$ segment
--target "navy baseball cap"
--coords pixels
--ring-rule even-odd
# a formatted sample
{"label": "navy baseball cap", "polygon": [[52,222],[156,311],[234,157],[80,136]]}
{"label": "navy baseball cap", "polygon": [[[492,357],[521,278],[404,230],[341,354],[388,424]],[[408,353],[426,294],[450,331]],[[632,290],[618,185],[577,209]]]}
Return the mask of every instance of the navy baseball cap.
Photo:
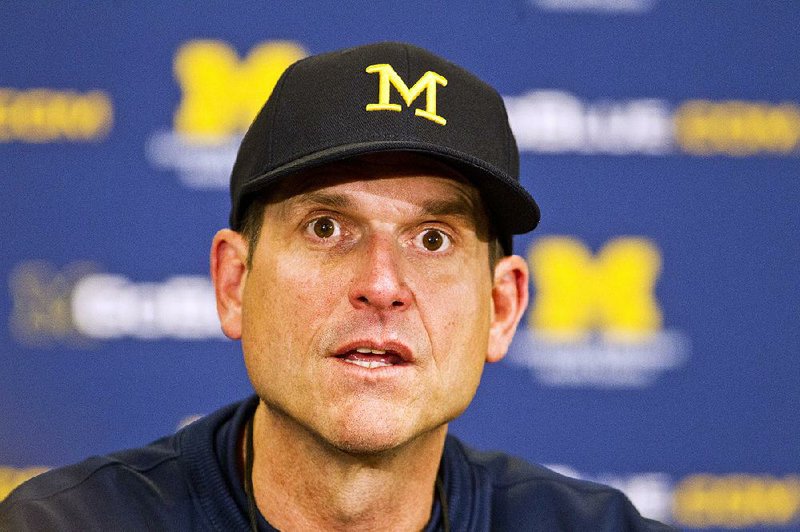
{"label": "navy baseball cap", "polygon": [[464,69],[421,48],[404,43],[388,42],[369,45],[308,57],[293,64],[282,74],[268,100],[254,120],[243,139],[232,171],[230,187],[232,203],[229,226],[240,231],[247,205],[253,198],[281,180],[289,179],[300,171],[362,154],[398,151],[418,152],[441,160],[458,170],[479,190],[506,253],[511,254],[511,235],[532,231],[541,218],[538,205],[519,182],[519,153],[509,125],[503,100],[495,90]]}

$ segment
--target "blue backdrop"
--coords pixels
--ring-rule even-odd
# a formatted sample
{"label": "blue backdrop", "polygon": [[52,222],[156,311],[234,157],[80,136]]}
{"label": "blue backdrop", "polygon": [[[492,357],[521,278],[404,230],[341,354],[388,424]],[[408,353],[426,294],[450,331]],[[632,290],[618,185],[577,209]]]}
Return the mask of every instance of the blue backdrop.
{"label": "blue backdrop", "polygon": [[538,231],[514,241],[517,252],[531,259],[533,302],[507,359],[488,368],[475,402],[451,430],[478,447],[502,449],[579,476],[611,483],[625,490],[644,514],[690,529],[800,530],[800,157],[800,6],[795,2],[667,2],[663,0],[501,0],[486,2],[338,2],[201,3],[7,2],[0,9],[0,163],[3,250],[0,271],[6,289],[0,305],[0,496],[39,468],[67,464],[92,454],[141,445],[250,392],[238,345],[219,334],[207,272],[210,237],[228,220],[227,182],[238,140],[283,68],[301,56],[374,41],[402,39],[427,48],[470,69],[502,92],[521,151],[522,180],[543,207]]}

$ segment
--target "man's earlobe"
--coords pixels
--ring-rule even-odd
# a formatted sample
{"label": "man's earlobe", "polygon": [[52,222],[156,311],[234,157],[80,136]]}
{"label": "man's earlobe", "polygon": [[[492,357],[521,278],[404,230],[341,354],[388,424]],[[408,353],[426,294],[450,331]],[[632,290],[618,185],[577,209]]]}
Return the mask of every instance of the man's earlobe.
{"label": "man's earlobe", "polygon": [[216,299],[216,306],[222,330],[226,336],[232,339],[240,339],[242,328],[242,305],[244,288],[247,276],[247,266],[248,246],[247,242],[241,234],[229,229],[222,229],[216,233],[212,243],[210,258],[210,271]]}
{"label": "man's earlobe", "polygon": [[505,257],[498,262],[495,268],[492,292],[493,306],[493,314],[490,329],[489,343],[487,355],[487,362],[496,362],[500,360],[506,355],[512,339],[528,303],[528,291],[529,275],[527,264],[522,257],[514,255]]}

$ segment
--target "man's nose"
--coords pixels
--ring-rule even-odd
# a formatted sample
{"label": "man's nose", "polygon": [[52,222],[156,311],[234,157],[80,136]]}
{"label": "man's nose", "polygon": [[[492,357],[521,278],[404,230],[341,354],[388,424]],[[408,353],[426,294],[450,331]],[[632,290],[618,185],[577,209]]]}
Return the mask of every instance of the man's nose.
{"label": "man's nose", "polygon": [[403,270],[404,266],[402,252],[395,240],[387,235],[373,235],[366,243],[365,247],[359,254],[349,295],[351,303],[355,308],[373,308],[377,310],[403,310],[409,307],[412,301],[413,295],[407,284]]}

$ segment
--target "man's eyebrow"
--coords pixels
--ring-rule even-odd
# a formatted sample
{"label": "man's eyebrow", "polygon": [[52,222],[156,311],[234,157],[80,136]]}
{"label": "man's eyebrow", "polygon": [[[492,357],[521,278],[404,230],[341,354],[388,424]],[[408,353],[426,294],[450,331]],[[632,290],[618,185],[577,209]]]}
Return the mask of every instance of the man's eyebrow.
{"label": "man's eyebrow", "polygon": [[435,217],[446,216],[451,216],[459,218],[467,222],[476,232],[479,238],[484,239],[488,239],[490,230],[490,222],[487,214],[480,199],[464,194],[458,194],[455,198],[435,199],[424,202],[421,207],[420,211],[423,215]]}
{"label": "man's eyebrow", "polygon": [[477,221],[480,215],[473,202],[465,198],[457,197],[459,198],[435,199],[424,202],[421,206],[420,210],[424,215],[441,216],[456,216],[466,218],[473,221]]}
{"label": "man's eyebrow", "polygon": [[[417,209],[419,216],[426,217],[453,216],[463,218],[479,227],[483,213],[470,197],[458,195],[457,197],[449,198],[431,199],[424,202]],[[317,190],[298,195],[290,204],[289,209],[310,206],[317,206],[329,208],[335,210],[347,210],[356,208],[356,202],[346,195],[322,190]]]}
{"label": "man's eyebrow", "polygon": [[334,209],[348,209],[354,207],[354,202],[348,197],[344,195],[336,193],[332,193],[319,190],[306,193],[298,196],[294,205],[306,205],[308,204],[317,205]]}

